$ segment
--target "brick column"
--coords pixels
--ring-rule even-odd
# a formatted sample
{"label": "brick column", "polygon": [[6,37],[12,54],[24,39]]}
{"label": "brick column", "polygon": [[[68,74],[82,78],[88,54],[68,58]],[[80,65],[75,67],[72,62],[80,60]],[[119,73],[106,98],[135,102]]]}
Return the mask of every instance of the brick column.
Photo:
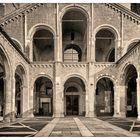
{"label": "brick column", "polygon": [[140,120],[140,78],[139,77],[136,79],[137,83],[137,109],[138,115],[137,119]]}

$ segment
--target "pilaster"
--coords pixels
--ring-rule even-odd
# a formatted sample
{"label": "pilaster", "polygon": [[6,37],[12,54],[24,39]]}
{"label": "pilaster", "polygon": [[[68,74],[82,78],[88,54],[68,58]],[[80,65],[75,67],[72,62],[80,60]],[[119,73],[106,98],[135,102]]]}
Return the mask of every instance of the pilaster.
{"label": "pilaster", "polygon": [[125,86],[116,86],[114,89],[114,117],[118,117],[125,118],[126,116],[126,91],[127,87]]}

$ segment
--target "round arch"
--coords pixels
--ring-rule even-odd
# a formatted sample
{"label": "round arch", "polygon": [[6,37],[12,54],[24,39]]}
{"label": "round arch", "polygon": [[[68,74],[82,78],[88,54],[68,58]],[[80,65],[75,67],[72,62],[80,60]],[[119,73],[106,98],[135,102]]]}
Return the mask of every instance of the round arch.
{"label": "round arch", "polygon": [[86,90],[87,88],[87,80],[81,75],[75,73],[71,73],[71,74],[66,75],[63,80],[62,83],[63,87],[64,85],[69,78],[74,77],[81,79],[85,85]]}
{"label": "round arch", "polygon": [[125,85],[125,99],[126,97],[125,101],[126,99],[125,106],[126,106],[125,111],[127,117],[137,117],[138,114],[137,109],[137,81],[136,81],[138,76],[138,72],[136,67],[134,67],[136,66],[130,63],[129,63],[127,64],[126,64],[123,71],[122,84],[124,87]]}
{"label": "round arch", "polygon": [[53,114],[53,82],[47,77],[49,76],[45,77],[47,76],[42,76],[40,77],[39,75],[39,77],[35,79],[34,85],[33,96],[33,101],[34,115],[45,116],[52,116]]}
{"label": "round arch", "polygon": [[137,69],[137,65],[131,62],[128,62],[122,67],[120,76],[121,82],[121,84],[125,85],[125,73],[129,67],[130,65],[131,67],[131,65],[135,67],[136,71],[139,71]]}
{"label": "round arch", "polygon": [[98,80],[96,84],[96,103],[95,101],[96,115],[99,116],[112,116],[114,113],[114,86],[115,86],[111,78],[105,77],[105,76],[99,79]]}
{"label": "round arch", "polygon": [[[71,78],[71,76],[65,81],[64,88],[64,94],[63,92],[64,100],[64,114],[67,115],[80,115],[84,116],[85,115],[86,107],[85,109],[86,97],[86,93],[85,84],[83,80],[81,78],[73,76]],[[67,89],[70,88],[72,89],[69,90],[67,93]],[[76,88],[78,90],[72,90]],[[74,87],[72,88],[71,87]]]}
{"label": "round arch", "polygon": [[35,75],[32,79],[32,83],[31,84],[33,88],[34,86],[34,84],[37,79],[41,77],[44,77],[50,80],[51,82],[52,80],[52,84],[54,87],[53,78],[52,77],[46,74],[39,74]]}
{"label": "round arch", "polygon": [[17,39],[13,38],[12,37],[13,42],[16,44],[16,47],[17,45],[22,52],[24,51],[23,47],[19,41]]}
{"label": "round arch", "polygon": [[46,24],[41,23],[37,24],[30,28],[29,32],[28,33],[28,40],[32,40],[33,36],[35,32],[41,29],[44,29],[50,31],[53,35],[54,37],[56,34],[56,33],[54,29],[53,30],[53,26],[52,28],[51,26],[47,24]]}
{"label": "round arch", "polygon": [[113,26],[109,24],[103,24],[101,25],[97,27],[96,26],[96,30],[95,28],[93,35],[94,33],[94,38],[96,38],[96,34],[102,29],[107,29],[112,32],[115,36],[115,40],[120,40],[120,36],[118,30]]}
{"label": "round arch", "polygon": [[64,90],[64,93],[66,93],[68,87],[69,89],[70,85],[72,88],[72,86],[78,89],[78,92],[81,92],[82,90],[80,86],[79,85],[79,84],[71,82],[72,83],[68,83],[70,84],[66,86]]}
{"label": "round arch", "polygon": [[111,80],[114,86],[117,85],[117,81],[114,76],[115,75],[103,74],[105,75],[101,74],[96,76],[98,77],[95,79],[95,85],[97,85],[98,81],[103,78],[107,78]]}
{"label": "round arch", "polygon": [[61,21],[66,12],[72,9],[76,9],[80,11],[86,16],[88,22],[90,18],[88,11],[87,13],[87,11],[83,6],[76,4],[70,4],[72,5],[65,6],[61,11],[59,15],[59,18]]}
{"label": "round arch", "polygon": [[138,42],[139,40],[140,42],[140,38],[134,38],[129,41],[128,42],[125,47],[124,52],[124,54],[128,52],[126,51],[128,51],[130,46]]}
{"label": "round arch", "polygon": [[5,119],[6,121],[6,116],[9,120],[8,116],[9,118],[9,114],[11,111],[9,113],[9,108],[8,111],[6,107],[7,103],[7,98],[5,97],[10,96],[11,96],[7,91],[7,90],[11,90],[11,83],[12,71],[11,67],[12,69],[11,64],[13,63],[10,63],[11,61],[9,57],[7,50],[6,52],[6,47],[5,49],[1,43],[0,45],[0,55],[1,59],[0,57],[1,60],[2,70],[0,82],[1,86],[0,85],[1,94],[0,99],[1,97],[0,101],[1,99],[0,104],[0,116],[2,116],[3,120]]}
{"label": "round arch", "polygon": [[0,44],[0,51],[2,51],[2,53],[3,53],[5,58],[3,58],[7,61],[5,61],[6,69],[5,70],[6,74],[6,78],[10,77],[10,74],[12,74],[12,69],[10,68],[12,68],[11,64],[12,64],[8,54],[6,50],[4,48],[2,44]]}

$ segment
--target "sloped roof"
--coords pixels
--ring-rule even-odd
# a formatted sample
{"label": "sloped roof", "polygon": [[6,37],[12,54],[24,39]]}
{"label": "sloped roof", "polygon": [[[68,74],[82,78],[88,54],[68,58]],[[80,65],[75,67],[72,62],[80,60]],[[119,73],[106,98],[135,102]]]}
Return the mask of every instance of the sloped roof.
{"label": "sloped roof", "polygon": [[10,37],[4,30],[1,26],[0,28],[0,31],[3,35],[11,44],[19,53],[29,64],[30,62],[28,59],[18,47],[13,41]]}

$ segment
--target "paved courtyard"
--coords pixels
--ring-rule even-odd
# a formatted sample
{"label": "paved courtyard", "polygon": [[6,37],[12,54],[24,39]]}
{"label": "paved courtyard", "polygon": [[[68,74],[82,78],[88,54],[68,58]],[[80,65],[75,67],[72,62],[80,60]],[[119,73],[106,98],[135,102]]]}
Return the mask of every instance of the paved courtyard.
{"label": "paved courtyard", "polygon": [[[137,122],[135,119],[135,123],[134,125],[134,120],[128,119],[130,120],[124,119],[120,119],[109,117],[94,118],[78,117],[73,117],[55,118],[37,117],[32,119],[24,120],[19,121],[9,125],[3,125],[3,127],[1,122],[0,127],[1,125],[0,132],[0,136],[3,137],[9,137],[7,136],[14,137],[16,136],[21,137],[60,137],[133,137],[140,136],[139,126],[140,122]],[[132,131],[134,130],[132,129],[136,130],[138,131]],[[137,125],[136,127],[134,126]],[[123,127],[120,126],[125,126]],[[129,127],[130,129],[127,128]]]}

